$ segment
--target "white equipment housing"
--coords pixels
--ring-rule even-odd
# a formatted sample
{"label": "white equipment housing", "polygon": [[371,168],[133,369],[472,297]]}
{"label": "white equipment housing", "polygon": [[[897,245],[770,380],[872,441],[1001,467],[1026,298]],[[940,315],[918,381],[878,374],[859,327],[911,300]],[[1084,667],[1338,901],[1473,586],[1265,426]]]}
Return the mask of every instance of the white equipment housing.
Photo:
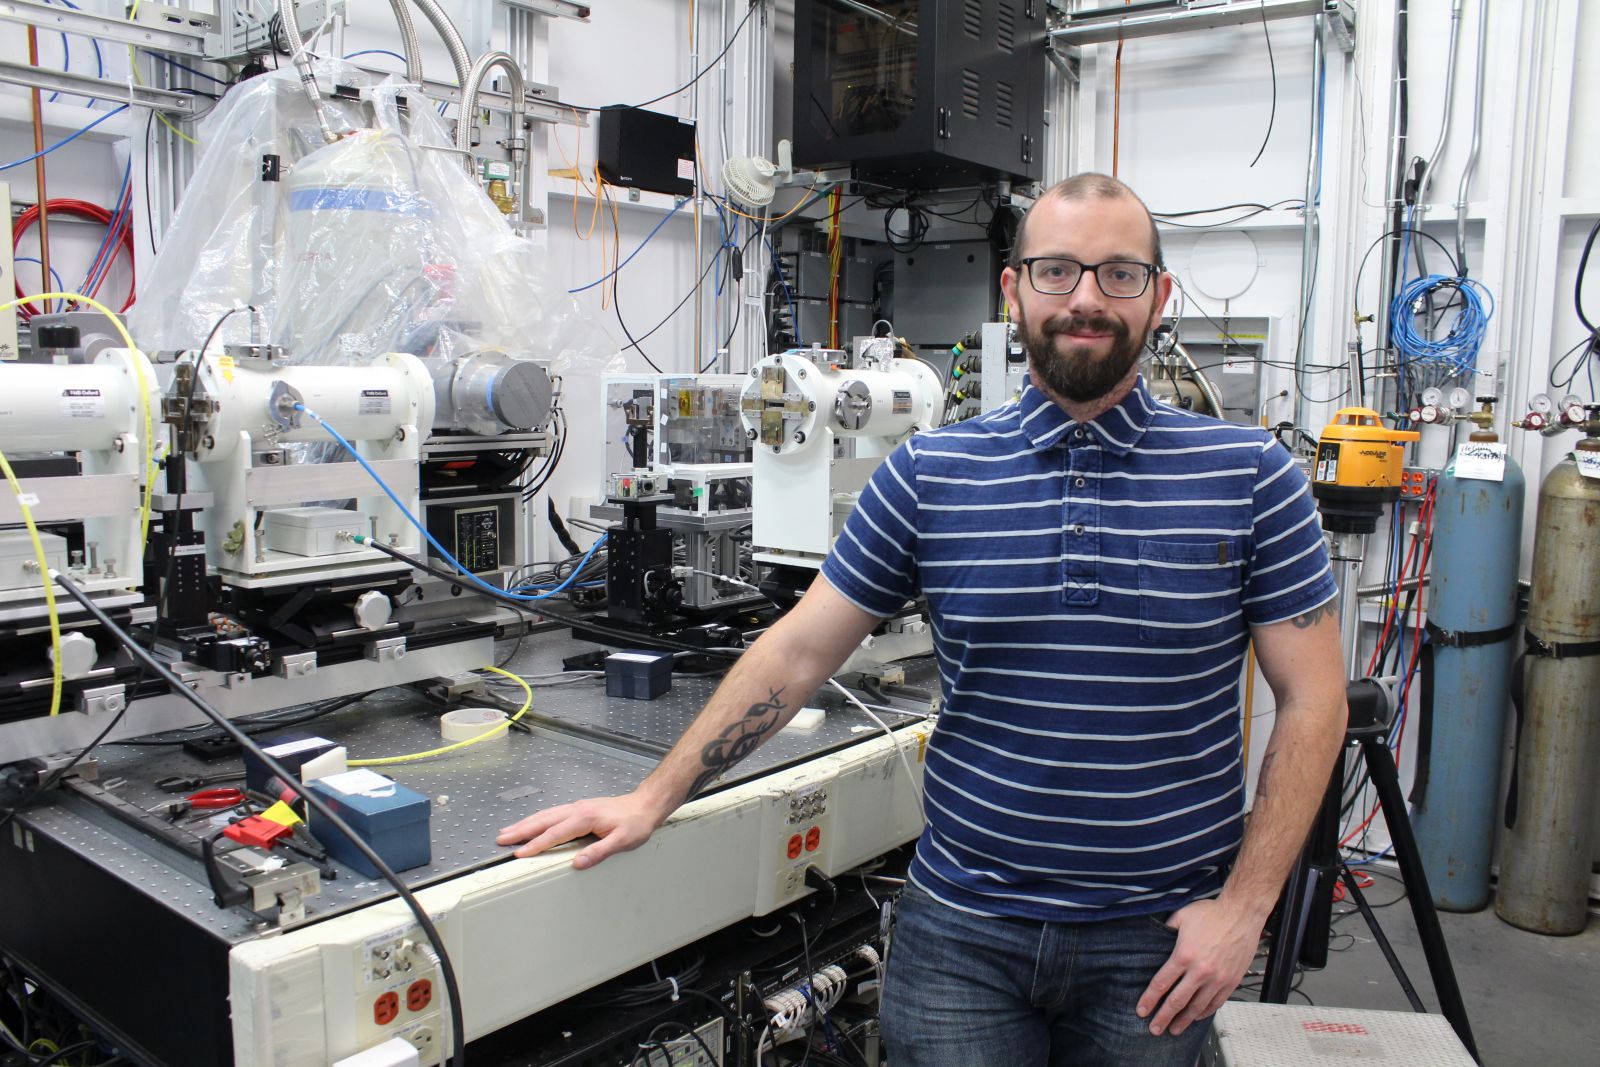
{"label": "white equipment housing", "polygon": [[[161,426],[155,372],[142,352],[111,348],[87,365],[13,364],[6,366],[0,400],[0,448],[13,462],[21,452],[71,452],[79,454],[80,474],[18,479],[35,523],[82,522],[85,544],[96,546],[83,566],[60,568],[88,593],[136,591],[142,584],[141,494],[149,439]],[[45,614],[42,574],[30,581],[0,589],[0,600],[10,618],[29,618]],[[22,524],[21,509],[13,493],[0,493],[0,525]],[[62,614],[78,611],[77,606],[57,597]],[[24,564],[33,558],[31,543],[24,532]]]}
{"label": "white equipment housing", "polygon": [[282,521],[305,525],[304,503],[356,499],[356,510],[349,514],[363,532],[408,554],[421,555],[421,535],[366,471],[356,462],[289,463],[282,444],[334,442],[317,421],[294,410],[296,402],[322,417],[359,451],[411,514],[420,516],[419,461],[421,445],[434,420],[434,382],[423,362],[410,354],[390,353],[367,367],[276,366],[267,361],[208,356],[201,360],[199,387],[217,405],[191,469],[191,490],[213,495],[214,503],[196,516],[196,526],[205,534],[208,564],[228,582],[241,587],[275,586],[302,581],[309,576],[328,577],[386,573],[407,568],[377,550],[340,543],[331,554],[305,554],[309,539],[284,552],[270,547],[263,527],[271,523],[272,509],[290,509]]}
{"label": "white equipment housing", "polygon": [[[475,1039],[750,915],[765,915],[806,895],[805,868],[813,865],[832,877],[917,837],[923,824],[918,799],[928,724],[918,724],[686,804],[639,849],[585,872],[572,869],[570,848],[483,868],[415,891],[441,932],[460,980],[468,1040]],[[376,998],[423,978],[443,987],[432,961],[417,958],[401,977],[377,966],[375,958],[401,956],[422,937],[404,903],[392,900],[238,945],[229,954],[229,989],[237,1067],[319,1067],[400,1034],[426,1048],[423,1064],[441,1063],[446,1011],[379,1025],[373,1016]],[[818,848],[791,858],[788,840],[814,829]],[[547,921],[552,916],[586,916],[588,921]],[[908,766],[919,781],[905,780]]]}
{"label": "white equipment housing", "polygon": [[847,352],[817,348],[771,355],[753,367],[741,404],[741,415],[755,443],[753,493],[755,558],[764,562],[818,567],[832,546],[861,489],[891,450],[914,431],[936,426],[945,393],[938,373],[917,359],[883,358],[853,369]]}

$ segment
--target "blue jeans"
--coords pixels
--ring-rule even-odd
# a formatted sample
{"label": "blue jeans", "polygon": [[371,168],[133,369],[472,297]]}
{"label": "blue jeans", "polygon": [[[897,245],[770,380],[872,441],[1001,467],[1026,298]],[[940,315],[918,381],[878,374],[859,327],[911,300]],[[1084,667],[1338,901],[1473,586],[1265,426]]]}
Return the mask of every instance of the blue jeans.
{"label": "blue jeans", "polygon": [[889,1067],[1194,1067],[1210,1029],[1209,1019],[1191,1025],[1182,1035],[1153,1036],[1135,1012],[1136,1002],[1176,944],[1176,932],[1155,916],[1072,923],[981,917],[945,906],[909,882],[900,899],[882,999],[881,1024]]}

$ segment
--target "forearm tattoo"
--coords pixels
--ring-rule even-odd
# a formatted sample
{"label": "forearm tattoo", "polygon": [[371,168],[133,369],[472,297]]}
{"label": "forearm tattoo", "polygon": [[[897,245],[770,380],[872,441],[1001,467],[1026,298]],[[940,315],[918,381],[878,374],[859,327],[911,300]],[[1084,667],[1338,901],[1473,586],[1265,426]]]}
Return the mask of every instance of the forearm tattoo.
{"label": "forearm tattoo", "polygon": [[721,734],[702,749],[701,759],[704,770],[693,782],[688,793],[689,798],[695,797],[704,788],[757,747],[776,724],[781,714],[788,706],[779,699],[784,692],[783,688],[771,689],[768,699],[752,704],[742,718],[729,725]]}
{"label": "forearm tattoo", "polygon": [[1337,608],[1335,602],[1331,601],[1296,617],[1290,620],[1296,628],[1303,629],[1311,627],[1324,618],[1336,616]]}
{"label": "forearm tattoo", "polygon": [[1269,772],[1276,756],[1276,752],[1268,752],[1264,757],[1259,769],[1257,782],[1258,782],[1255,794],[1258,799],[1266,796],[1268,792]]}

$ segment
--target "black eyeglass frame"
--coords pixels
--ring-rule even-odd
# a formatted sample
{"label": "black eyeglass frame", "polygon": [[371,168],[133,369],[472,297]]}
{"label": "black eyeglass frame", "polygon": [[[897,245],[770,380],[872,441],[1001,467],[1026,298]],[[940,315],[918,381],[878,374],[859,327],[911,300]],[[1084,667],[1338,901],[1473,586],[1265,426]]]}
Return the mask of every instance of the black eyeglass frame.
{"label": "black eyeglass frame", "polygon": [[[1103,294],[1111,299],[1137,299],[1147,292],[1152,278],[1163,271],[1159,265],[1147,262],[1121,259],[1092,264],[1086,264],[1066,256],[1039,256],[1025,258],[1019,262],[1026,270],[1030,286],[1042,295],[1059,296],[1070,295],[1081,282],[1083,277],[1090,273],[1094,274]],[[1052,291],[1040,288],[1034,279],[1033,264],[1043,261],[1077,264],[1080,270],[1079,276],[1070,287],[1062,291]],[[1099,269],[1106,266],[1140,266],[1145,270],[1144,280],[1138,292],[1130,294],[1114,294],[1108,291],[1098,273]]]}

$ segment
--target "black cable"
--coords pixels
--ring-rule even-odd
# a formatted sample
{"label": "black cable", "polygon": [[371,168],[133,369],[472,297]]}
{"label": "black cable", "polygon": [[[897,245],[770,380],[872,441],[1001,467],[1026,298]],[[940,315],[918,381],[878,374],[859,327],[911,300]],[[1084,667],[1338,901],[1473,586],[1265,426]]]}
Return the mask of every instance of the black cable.
{"label": "black cable", "polygon": [[1174,212],[1150,212],[1151,216],[1157,219],[1179,218],[1218,213],[1231,210],[1256,209],[1264,211],[1292,204],[1303,204],[1303,200],[1296,198],[1290,198],[1269,204],[1254,202],[1240,202],[1215,207]]}
{"label": "black cable", "polygon": [[148,111],[145,135],[145,156],[147,163],[145,178],[143,183],[146,208],[147,227],[152,255],[157,254],[157,245],[154,224],[153,202],[151,197],[148,161],[153,153],[153,124],[156,110],[152,108]]}
{"label": "black cable", "polygon": [[[811,1019],[806,1038],[806,1046],[800,1062],[801,1067],[807,1063],[810,1057],[814,1040],[816,1024],[820,1011],[816,1001],[814,988],[811,984],[814,972],[812,965],[808,932],[802,916],[797,911],[789,913],[799,925],[801,930],[803,960],[805,968],[804,985],[811,988],[810,1000],[812,1009]],[[819,932],[819,936],[827,931],[825,925]]]}
{"label": "black cable", "polygon": [[[442,937],[426,911],[400,878],[365,840],[355,833],[346,821],[312,790],[301,793],[303,800],[313,812],[346,838],[395,890],[413,913],[420,928],[435,950],[449,1001],[454,1049],[448,1063],[464,1067],[466,1036],[459,983]],[[240,746],[252,752],[270,772],[286,782],[296,777],[242,730],[195,692],[121,627],[72,581],[53,569],[48,575],[110,634],[122,643],[135,660],[154,676],[166,682],[174,694],[185,700],[213,721]]]}
{"label": "black cable", "polygon": [[46,777],[42,777],[28,794],[21,798],[5,816],[0,819],[0,834],[16,818],[18,814],[61,780],[96,747],[100,745],[125,715],[130,702],[124,700],[124,706],[115,715],[102,731],[68,762]]}
{"label": "black cable", "polygon": [[672,90],[637,104],[621,105],[608,105],[599,107],[576,105],[558,101],[552,101],[556,106],[576,111],[593,113],[609,110],[638,110],[674,96],[692,87],[713,70],[723,57],[727,55],[741,32],[756,10],[764,6],[765,0],[751,0],[749,8],[745,16],[738,24],[719,53],[704,63],[699,73],[687,83]]}
{"label": "black cable", "polygon": [[[685,1035],[693,1039],[705,1055],[707,1064],[715,1065],[721,1062],[723,1058],[712,1051],[710,1047],[697,1031],[686,1024],[675,1020],[670,1020],[656,1026],[647,1037],[647,1041],[653,1039],[658,1032],[669,1027],[675,1027],[682,1030]],[[669,1063],[672,1057],[668,1054]]]}
{"label": "black cable", "polygon": [[1275,60],[1266,13],[1266,0],[1261,0],[1260,14],[1262,27],[1267,49],[1271,74],[1271,102],[1267,129],[1260,147],[1249,167],[1254,168],[1261,158],[1270,139],[1274,127],[1278,88],[1277,83]]}
{"label": "black cable", "polygon": [[1593,338],[1600,338],[1600,329],[1587,316],[1582,300],[1583,288],[1590,256],[1600,232],[1600,219],[1598,217],[1588,233],[1578,265],[1574,285],[1574,306],[1579,321],[1591,334]]}
{"label": "black cable", "polygon": [[[599,622],[579,616],[551,610],[547,601],[540,601],[537,606],[530,609],[537,614],[551,618],[568,625],[627,642],[636,642],[642,637],[639,633],[611,627]],[[382,552],[422,572],[439,579],[452,582],[462,582],[460,576],[415,559],[384,543],[363,538],[362,544]],[[736,659],[744,653],[727,649],[706,648],[658,637],[651,637],[652,647],[691,652],[709,657]],[[473,587],[478,591],[497,601],[515,600],[502,592]]]}
{"label": "black cable", "polygon": [[[260,729],[245,729],[252,736],[307,723],[321,718],[369,696],[370,692],[349,695],[313,705],[304,714],[283,718],[270,717],[283,714],[284,709],[261,715],[237,718],[233,721],[242,728],[260,726]],[[175,747],[195,742],[222,738],[219,733],[187,734],[196,727],[184,728],[185,737],[136,738],[107,743],[117,747]]]}
{"label": "black cable", "polygon": [[97,1038],[62,1047],[42,1060],[35,1061],[34,1067],[49,1067],[53,1065],[62,1063],[67,1056],[87,1051],[102,1043]]}

